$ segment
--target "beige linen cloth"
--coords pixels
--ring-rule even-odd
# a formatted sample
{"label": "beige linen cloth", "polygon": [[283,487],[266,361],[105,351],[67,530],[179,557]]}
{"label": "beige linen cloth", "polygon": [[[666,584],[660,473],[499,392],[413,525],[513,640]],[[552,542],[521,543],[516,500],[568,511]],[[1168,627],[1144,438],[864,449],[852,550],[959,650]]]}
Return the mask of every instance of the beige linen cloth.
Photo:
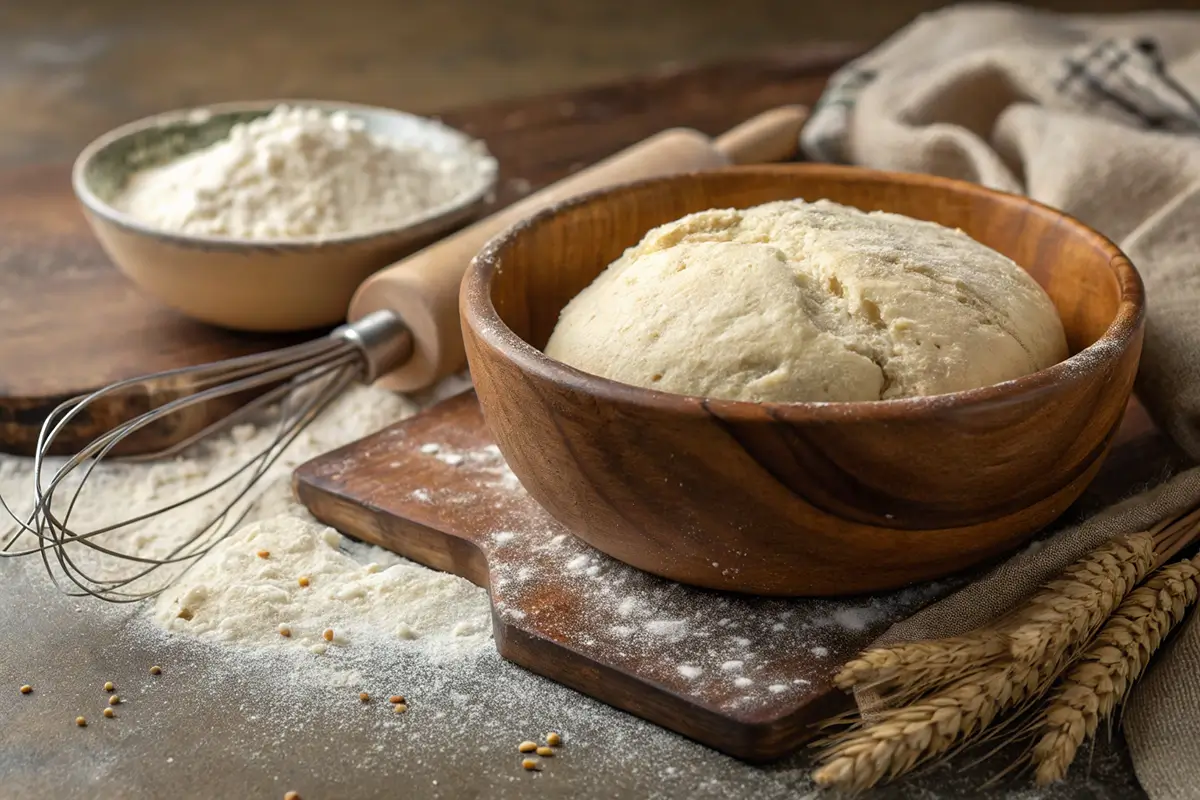
{"label": "beige linen cloth", "polygon": [[[1006,5],[967,4],[922,16],[878,48],[835,74],[801,139],[806,154],[813,159],[948,176],[1030,196],[1072,214],[1119,243],[1146,280],[1149,311],[1146,342],[1138,386],[1139,396],[1169,435],[1195,461],[1200,462],[1200,99],[1200,14],[1185,12],[1108,16],[1063,16]],[[1200,468],[1195,468],[1049,538],[1042,549],[1019,554],[978,581],[887,632],[886,641],[952,635],[974,628],[1015,604],[1041,582],[1113,534],[1141,530],[1163,516],[1200,503]],[[1200,799],[1200,613],[1194,613],[1136,688],[1125,711],[1124,725],[1139,780],[1153,800]]]}

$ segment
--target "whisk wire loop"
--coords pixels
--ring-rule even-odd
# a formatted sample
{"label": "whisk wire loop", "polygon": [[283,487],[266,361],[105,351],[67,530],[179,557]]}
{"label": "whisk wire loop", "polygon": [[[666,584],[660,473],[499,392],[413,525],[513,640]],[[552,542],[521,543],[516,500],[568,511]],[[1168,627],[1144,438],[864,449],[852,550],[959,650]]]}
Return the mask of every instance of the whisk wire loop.
{"label": "whisk wire loop", "polygon": [[[327,337],[264,354],[247,355],[211,365],[173,369],[126,380],[64,402],[50,412],[39,433],[33,464],[31,509],[23,516],[1,496],[0,507],[15,523],[0,547],[0,558],[38,557],[56,586],[70,596],[90,596],[114,603],[136,602],[159,594],[186,568],[217,546],[240,525],[258,501],[252,490],[270,472],[301,433],[355,381],[367,381],[407,360],[413,352],[412,334],[394,313],[382,310],[340,328]],[[84,487],[94,486],[102,466],[176,457],[243,422],[261,422],[265,416],[274,422],[271,437],[235,469],[198,490],[133,516],[80,529],[73,523],[87,498]],[[48,455],[57,439],[100,401],[139,390],[168,395],[172,398],[100,435],[54,468]],[[228,398],[239,400],[236,410],[165,447],[149,454],[125,455],[118,449],[133,436],[192,408]],[[201,510],[192,530],[163,552],[141,552],[123,539],[163,516],[199,502],[214,503],[213,508]],[[161,581],[147,581],[154,571],[174,566]]]}

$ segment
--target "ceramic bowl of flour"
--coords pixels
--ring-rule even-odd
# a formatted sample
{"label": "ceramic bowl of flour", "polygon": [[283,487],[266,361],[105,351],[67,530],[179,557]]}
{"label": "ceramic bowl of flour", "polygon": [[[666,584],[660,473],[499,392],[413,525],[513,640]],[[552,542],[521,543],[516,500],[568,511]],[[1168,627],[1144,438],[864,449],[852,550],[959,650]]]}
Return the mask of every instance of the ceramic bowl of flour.
{"label": "ceramic bowl of flour", "polygon": [[291,100],[223,104],[167,113],[130,123],[95,140],[76,159],[72,183],[90,225],[110,258],[137,286],[180,312],[210,324],[246,331],[299,331],[343,322],[351,296],[364,278],[423,247],[479,215],[496,183],[497,165],[483,143],[434,120],[388,109],[343,103]]}
{"label": "ceramic bowl of flour", "polygon": [[[1121,422],[1139,361],[1143,331],[1143,293],[1138,274],[1114,244],[1076,220],[1029,200],[946,179],[822,165],[735,168],[639,182],[565,202],[507,230],[477,256],[464,281],[460,307],[471,373],[486,421],[505,459],[528,492],[574,534],[617,559],[667,578],[708,588],[773,595],[834,595],[878,591],[943,576],[1009,552],[1064,512],[1096,475]],[[942,394],[847,402],[754,402],[670,393],[589,374],[544,353],[565,309],[612,262],[656,227],[707,209],[745,209],[792,198],[828,200],[864,211],[888,211],[955,229],[1012,260],[1041,286],[1061,320],[1067,358],[1013,379]],[[717,362],[742,319],[728,318],[702,343]],[[740,261],[727,274],[742,277],[752,266]],[[613,282],[637,279],[633,270],[612,275]],[[618,323],[636,326],[637,315],[624,313]],[[715,314],[734,308],[731,302],[709,310]],[[695,259],[674,269],[700,269]],[[717,280],[706,291],[723,291]]]}

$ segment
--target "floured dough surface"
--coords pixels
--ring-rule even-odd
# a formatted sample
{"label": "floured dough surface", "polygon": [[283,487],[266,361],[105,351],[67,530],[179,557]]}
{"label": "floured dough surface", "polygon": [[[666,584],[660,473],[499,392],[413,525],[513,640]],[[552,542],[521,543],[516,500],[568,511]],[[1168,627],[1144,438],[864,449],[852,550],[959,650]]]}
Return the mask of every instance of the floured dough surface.
{"label": "floured dough surface", "polygon": [[1063,328],[1052,301],[1035,280],[1011,260],[956,230],[894,214],[864,212],[830,202],[779,201],[743,210],[709,210],[652,229],[564,308],[545,354],[588,373],[639,386],[688,395],[752,401],[861,401],[941,394],[995,384],[1050,366],[1068,356]]}

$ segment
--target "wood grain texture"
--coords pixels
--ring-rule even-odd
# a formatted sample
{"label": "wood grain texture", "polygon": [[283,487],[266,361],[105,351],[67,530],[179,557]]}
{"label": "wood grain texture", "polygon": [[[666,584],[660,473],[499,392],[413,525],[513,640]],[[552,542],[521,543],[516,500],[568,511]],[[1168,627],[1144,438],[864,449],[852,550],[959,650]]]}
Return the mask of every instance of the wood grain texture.
{"label": "wood grain texture", "polygon": [[[31,454],[43,419],[58,403],[116,381],[166,369],[259,352],[299,341],[297,336],[242,335],[213,328],[180,316],[142,294],[113,268],[93,236],[71,191],[68,166],[47,166],[0,173],[0,448],[11,453]],[[79,445],[189,388],[178,385],[133,388],[76,420],[60,439],[58,452],[75,451]],[[216,416],[225,416],[237,403],[196,407],[194,413],[142,431],[131,444],[135,450],[155,450],[199,430]]]}
{"label": "wood grain texture", "polygon": [[[490,436],[473,393],[466,393],[369,437],[302,465],[293,476],[297,497],[324,523],[428,566],[457,574],[489,589],[497,648],[506,658],[582,692],[737,757],[753,761],[771,760],[794,751],[814,734],[812,725],[850,702],[829,681],[835,669],[886,628],[957,585],[958,581],[930,584],[889,595],[841,600],[778,600],[725,595],[679,586],[616,562],[574,538],[531,499],[507,469]],[[438,445],[438,453],[422,452],[426,445]]]}
{"label": "wood grain texture", "polygon": [[[534,499],[581,539],[621,561],[674,580],[715,589],[782,595],[830,595],[883,590],[947,574],[1011,550],[1064,512],[1094,477],[1112,443],[1130,394],[1141,350],[1143,302],[1140,280],[1118,248],[1074,220],[1025,199],[941,179],[814,165],[740,168],[643,182],[573,201],[534,217],[493,242],[467,274],[461,304],[471,371],[485,416],[508,463]],[[828,198],[868,210],[888,210],[960,228],[1024,266],[1047,289],[1063,320],[1073,359],[1009,383],[951,395],[873,403],[753,404],[663,394],[589,376],[541,354],[563,306],[644,231],[694,211],[715,207],[743,207],[790,197]]]}
{"label": "wood grain texture", "polygon": [[[291,344],[308,337],[237,334],[193,322],[145,297],[113,267],[88,229],[70,189],[70,166],[53,164],[0,174],[0,450],[29,455],[45,416],[61,401],[110,383],[164,369],[200,364]],[[486,141],[502,166],[496,198],[482,213],[490,213],[583,167],[664,129],[684,125],[715,135],[762,111],[785,103],[814,103],[830,72],[857,50],[844,46],[819,48],[701,68],[689,68],[590,89],[488,104],[444,114],[444,121]],[[143,388],[103,405],[68,428],[59,439],[59,452],[74,452],[101,432],[175,396],[158,389]],[[129,452],[152,451],[178,440],[229,411],[228,405],[197,408],[192,417],[149,430],[129,444]]]}
{"label": "wood grain texture", "polygon": [[[831,684],[833,670],[889,626],[969,579],[968,575],[867,598],[782,600],[715,593],[672,584],[615,561],[574,538],[520,487],[499,456],[473,393],[469,392],[299,467],[293,478],[297,497],[322,521],[353,537],[378,545],[427,566],[460,575],[490,590],[496,644],[503,657],[584,693],[739,758],[765,762],[796,750],[814,735],[813,724],[848,706],[850,700]],[[1115,488],[1153,479],[1185,465],[1182,459],[1171,460],[1163,437],[1152,434],[1143,410],[1134,401],[1123,423],[1111,458],[1072,515],[1090,514],[1111,502]],[[686,664],[701,672],[689,680],[678,669]],[[421,452],[429,444],[438,444],[439,453]]]}

